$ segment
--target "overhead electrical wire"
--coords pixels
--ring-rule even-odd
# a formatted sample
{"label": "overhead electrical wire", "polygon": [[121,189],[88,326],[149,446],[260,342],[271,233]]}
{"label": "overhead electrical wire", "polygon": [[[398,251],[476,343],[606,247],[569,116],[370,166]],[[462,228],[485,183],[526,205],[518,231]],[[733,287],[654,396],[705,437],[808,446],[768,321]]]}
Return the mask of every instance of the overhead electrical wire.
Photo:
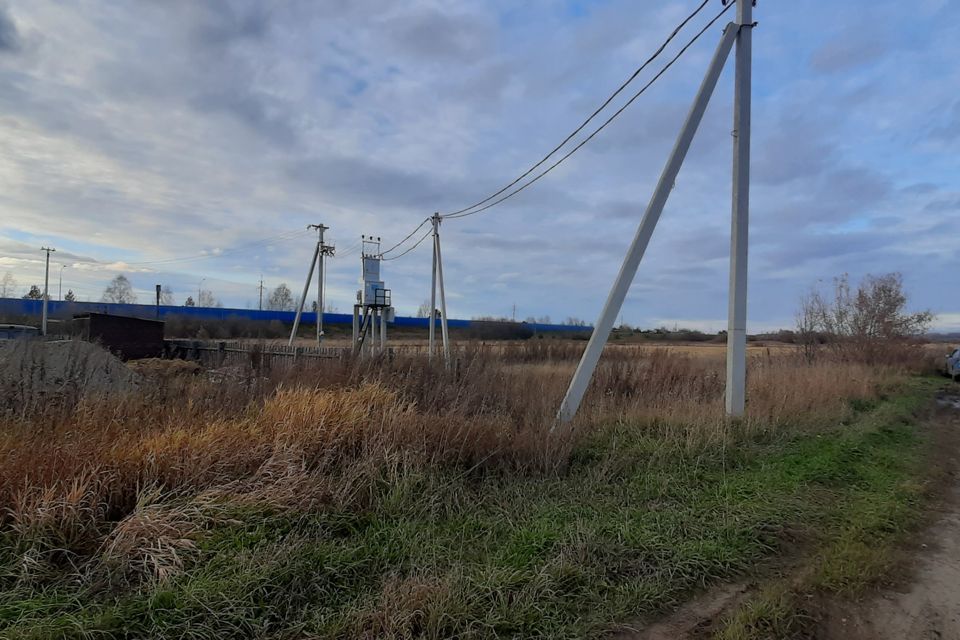
{"label": "overhead electrical wire", "polygon": [[362,240],[359,240],[353,244],[345,250],[335,253],[333,257],[338,258],[348,257],[356,252],[360,247],[362,243]]}
{"label": "overhead electrical wire", "polygon": [[417,242],[398,255],[391,257],[382,257],[381,259],[385,261],[394,260],[398,259],[411,252],[415,249],[428,237],[432,234],[432,229],[429,229]]}
{"label": "overhead electrical wire", "polygon": [[444,214],[444,217],[456,217],[470,210],[481,206],[508,190],[532,173],[546,162],[580,132],[647,68],[651,64],[656,60],[680,31],[706,7],[710,0],[703,0],[699,6],[681,22],[677,26],[655,52],[639,67],[595,110],[573,131],[546,155],[517,178],[499,190],[474,204],[464,208]]}
{"label": "overhead electrical wire", "polygon": [[[503,194],[522,181],[551,158],[601,113],[644,70],[657,59],[678,34],[685,27],[709,4],[709,0],[703,0],[671,33],[655,52],[625,81],[582,123],[557,146],[520,176],[493,194],[470,206],[439,216],[452,219],[470,216],[491,208],[518,194],[544,177],[584,146],[618,117],[639,97],[644,93],[678,61],[694,43],[698,41],[735,3],[730,2],[688,41],[658,72],[605,121],[569,151],[552,164],[528,181],[499,198]],[[426,218],[404,238],[381,254],[386,255],[403,245],[421,229],[431,218]],[[385,260],[393,260],[412,252],[429,234],[424,235],[412,246],[401,253]]]}
{"label": "overhead electrical wire", "polygon": [[423,220],[419,225],[404,238],[399,242],[384,251],[381,252],[381,255],[385,255],[393,251],[402,245],[414,235],[417,231],[423,227],[423,225],[430,221],[429,217]]}
{"label": "overhead electrical wire", "polygon": [[446,214],[441,217],[454,219],[476,214],[495,206],[526,189],[556,168],[591,140],[614,120],[665,73],[698,39],[722,17],[736,3],[730,3],[699,31],[661,70],[600,126],[572,149],[542,172],[529,181],[502,197],[484,206],[471,211],[466,210],[456,213]]}

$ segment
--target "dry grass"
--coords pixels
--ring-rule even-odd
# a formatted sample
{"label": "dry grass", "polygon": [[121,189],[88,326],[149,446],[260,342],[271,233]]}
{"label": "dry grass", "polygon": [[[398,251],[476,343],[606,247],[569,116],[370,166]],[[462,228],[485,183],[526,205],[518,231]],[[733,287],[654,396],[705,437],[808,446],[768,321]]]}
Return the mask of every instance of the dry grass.
{"label": "dry grass", "polygon": [[[76,564],[86,576],[162,580],[182,570],[196,534],[221,516],[218,505],[269,505],[271,509],[317,510],[326,506],[363,511],[370,503],[373,487],[416,469],[439,466],[463,473],[555,473],[562,470],[578,440],[607,425],[627,423],[655,434],[665,451],[727,445],[740,436],[814,428],[845,414],[851,401],[873,399],[897,374],[896,370],[838,362],[806,363],[792,355],[761,352],[754,357],[749,380],[749,416],[737,425],[723,419],[723,362],[714,355],[694,356],[661,348],[616,350],[602,363],[571,437],[549,438],[553,416],[573,368],[570,355],[584,345],[559,343],[511,349],[507,362],[480,352],[466,353],[450,371],[417,358],[324,363],[323,367],[299,369],[269,380],[249,372],[246,379],[212,381],[192,373],[179,376],[162,367],[151,383],[126,394],[95,393],[5,415],[0,431],[0,524],[22,560],[23,575],[43,575],[42,567]],[[442,597],[443,584],[410,578],[386,586],[406,599]],[[375,636],[382,624],[370,618],[360,626]]]}

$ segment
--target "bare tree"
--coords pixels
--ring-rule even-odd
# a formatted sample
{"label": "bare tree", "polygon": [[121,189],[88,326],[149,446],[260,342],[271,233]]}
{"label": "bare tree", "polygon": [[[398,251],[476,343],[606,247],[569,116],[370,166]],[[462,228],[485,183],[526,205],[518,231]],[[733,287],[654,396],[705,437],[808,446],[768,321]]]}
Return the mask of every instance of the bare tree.
{"label": "bare tree", "polygon": [[270,294],[267,303],[267,309],[271,310],[288,311],[293,310],[295,306],[293,295],[288,287],[285,283],[280,283]]}
{"label": "bare tree", "polygon": [[420,304],[416,313],[416,318],[426,318],[430,316],[430,302],[431,301],[427,300]]}
{"label": "bare tree", "polygon": [[125,276],[121,274],[115,277],[106,288],[100,301],[108,303],[133,304],[137,302],[137,298],[129,281]]}
{"label": "bare tree", "polygon": [[821,321],[823,304],[818,291],[814,290],[802,297],[800,307],[796,314],[796,341],[800,345],[805,359],[809,362],[815,360],[822,342]]}
{"label": "bare tree", "polygon": [[70,302],[74,302],[76,301],[76,297],[72,289],[69,289],[67,293],[64,298],[65,301]]}
{"label": "bare tree", "polygon": [[192,296],[188,296],[186,300],[185,301],[184,306],[189,307],[193,307],[197,306]]}
{"label": "bare tree", "polygon": [[210,290],[201,290],[198,295],[197,306],[202,307],[207,307],[211,308],[216,307],[222,307],[221,303]]}
{"label": "bare tree", "polygon": [[[809,341],[822,339],[841,356],[868,361],[890,359],[892,349],[922,335],[928,328],[934,316],[930,311],[908,312],[906,308],[908,299],[903,287],[902,275],[897,272],[879,276],[866,275],[854,291],[851,287],[847,273],[835,279],[832,299],[825,298],[819,290],[814,290],[801,301],[801,308],[798,314],[798,331]],[[812,355],[816,347],[812,347],[804,352]]]}
{"label": "bare tree", "polygon": [[6,272],[2,279],[0,279],[0,297],[5,298],[10,298],[16,295],[17,282],[13,275],[9,272]]}
{"label": "bare tree", "polygon": [[160,304],[166,306],[171,306],[175,304],[174,297],[174,293],[172,289],[169,285],[163,285],[160,295]]}

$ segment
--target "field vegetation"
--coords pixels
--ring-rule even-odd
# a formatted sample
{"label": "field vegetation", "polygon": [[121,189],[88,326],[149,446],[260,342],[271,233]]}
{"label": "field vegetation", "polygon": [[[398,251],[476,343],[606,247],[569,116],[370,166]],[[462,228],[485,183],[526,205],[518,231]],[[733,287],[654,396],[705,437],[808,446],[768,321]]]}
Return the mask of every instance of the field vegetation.
{"label": "field vegetation", "polygon": [[[464,349],[450,368],[415,356],[333,360],[281,370],[236,366],[215,372],[163,362],[143,364],[123,388],[53,385],[40,373],[17,377],[0,421],[0,637],[23,638],[310,638],[596,638],[643,622],[718,581],[738,579],[798,551],[817,558],[818,585],[830,588],[868,582],[883,566],[883,549],[911,522],[922,497],[923,436],[911,423],[937,383],[915,375],[929,369],[927,358],[907,341],[887,339],[898,356],[820,348],[811,358],[799,350],[758,350],[751,356],[748,415],[740,421],[723,417],[723,353],[609,347],[572,431],[558,437],[549,430],[582,342],[532,341],[508,350]],[[727,638],[781,637],[803,626],[793,606],[768,597],[720,630]],[[45,366],[33,346],[21,348],[20,369]],[[100,371],[88,354],[78,372]]]}
{"label": "field vegetation", "polygon": [[[778,549],[784,529],[839,517],[843,501],[873,500],[872,492],[899,490],[896,469],[853,492],[843,480],[849,474],[915,446],[911,433],[854,426],[902,385],[906,369],[785,355],[757,357],[752,367],[749,416],[736,424],[722,419],[722,361],[653,350],[641,358],[605,358],[576,429],[566,438],[550,438],[548,428],[567,379],[567,359],[535,348],[510,362],[474,351],[449,370],[418,358],[328,363],[265,377],[251,370],[226,378],[157,373],[128,392],[53,396],[29,402],[30,412],[7,411],[0,439],[0,504],[4,504],[0,566],[0,633],[12,637],[293,637],[584,637],[663,609],[695,588],[738,573]],[[816,437],[844,429],[847,445]]]}

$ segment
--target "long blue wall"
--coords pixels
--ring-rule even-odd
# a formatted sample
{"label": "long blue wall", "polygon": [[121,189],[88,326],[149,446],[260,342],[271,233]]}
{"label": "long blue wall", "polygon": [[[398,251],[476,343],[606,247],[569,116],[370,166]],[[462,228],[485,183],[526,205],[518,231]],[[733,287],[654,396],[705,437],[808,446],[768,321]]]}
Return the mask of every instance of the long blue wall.
{"label": "long blue wall", "polygon": [[[211,320],[224,320],[228,318],[237,318],[267,322],[275,320],[292,324],[296,312],[263,310],[153,305],[51,301],[47,310],[51,317],[62,317],[91,312],[154,319],[172,315]],[[42,316],[42,301],[38,300],[14,298],[0,298],[0,314],[7,316]],[[535,331],[591,331],[593,327],[537,323],[523,323]],[[392,326],[429,328],[429,319],[397,316]],[[323,313],[324,324],[352,324],[352,314]],[[449,319],[448,326],[452,328],[469,328],[473,321]],[[316,312],[304,312],[300,321],[306,324],[316,324]]]}

